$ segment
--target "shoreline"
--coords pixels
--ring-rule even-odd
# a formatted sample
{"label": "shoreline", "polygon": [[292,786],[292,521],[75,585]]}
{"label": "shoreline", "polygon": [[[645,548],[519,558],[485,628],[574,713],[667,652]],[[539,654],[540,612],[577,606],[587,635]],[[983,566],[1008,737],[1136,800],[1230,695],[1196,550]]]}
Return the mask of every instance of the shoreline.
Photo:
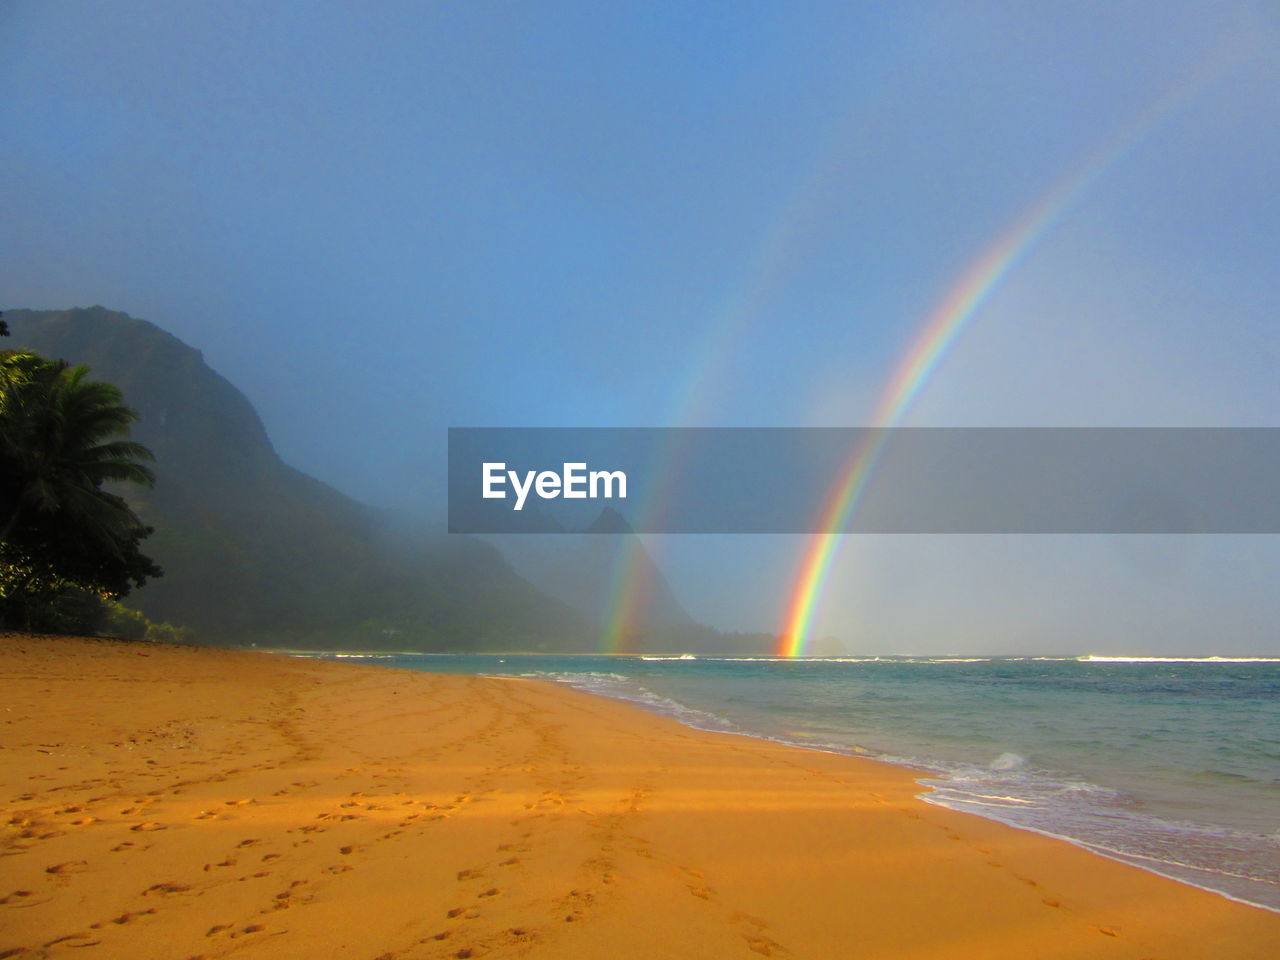
{"label": "shoreline", "polygon": [[[938,798],[939,787],[926,781],[933,780],[945,785],[952,773],[939,766],[929,766],[926,761],[903,758],[868,748],[846,748],[818,745],[743,729],[718,729],[702,726],[675,713],[668,713],[642,701],[613,696],[562,680],[549,681],[583,693],[627,704],[647,712],[672,719],[684,726],[702,732],[744,737],[797,749],[853,759],[868,760],[910,772],[921,790],[914,799],[952,812],[987,820],[1015,830],[1026,831],[1041,837],[1069,844],[1089,853],[1245,906],[1280,915],[1280,908],[1256,901],[1160,869],[1153,864],[1164,864],[1167,870],[1174,866],[1187,871],[1197,870],[1211,875],[1213,869],[1185,864],[1167,864],[1157,858],[1115,849],[1029,824],[1021,823],[992,814],[964,810]],[[1135,864],[1134,860],[1145,860],[1154,865]],[[491,675],[496,679],[505,679],[499,675]]]}
{"label": "shoreline", "polygon": [[622,701],[541,681],[448,675],[264,653],[13,635],[0,638],[0,679],[6,706],[0,784],[5,826],[0,871],[0,957],[54,957],[81,946],[97,957],[327,956],[386,957],[814,957],[1270,957],[1280,950],[1280,916],[1042,834],[922,801],[914,771],[886,762],[690,727]]}
{"label": "shoreline", "polygon": [[[731,734],[816,752],[874,760],[912,772],[921,790],[916,799],[956,812],[976,816],[1055,840],[1066,842],[1090,853],[1253,907],[1280,914],[1280,901],[1267,901],[1276,891],[1255,876],[1231,872],[1225,867],[1163,859],[1158,855],[1118,846],[1055,829],[1053,824],[1039,824],[995,811],[1000,807],[971,809],[946,797],[957,775],[965,775],[952,764],[917,756],[904,756],[871,747],[814,742],[749,727],[715,712],[654,692],[644,685],[647,679],[626,673],[617,676],[623,685],[601,684],[595,671],[579,675],[537,670],[531,673],[477,673],[483,676],[544,679],[575,690],[621,702],[659,716],[669,717],[692,729],[714,733]],[[531,660],[602,659],[598,654],[563,655],[494,653],[472,654],[389,653],[378,651],[318,651],[272,650],[287,655],[335,660],[381,662],[434,656],[446,660],[469,659],[513,666],[523,656]],[[1237,829],[1227,825],[1204,821],[1193,823],[1164,817],[1147,813],[1148,822],[1136,826],[1173,831],[1192,831],[1175,842],[1193,843],[1218,832]],[[968,663],[998,660],[1096,660],[1090,655],[1070,658],[1049,657],[881,658],[810,658],[817,661]],[[622,655],[622,660],[701,660],[707,662],[775,661],[780,658],[758,658]],[[1141,658],[1142,662],[1280,662],[1275,658],[1226,658],[1216,656],[1191,658]],[[1103,657],[1108,664],[1119,658]],[[1136,662],[1131,656],[1123,661]]]}

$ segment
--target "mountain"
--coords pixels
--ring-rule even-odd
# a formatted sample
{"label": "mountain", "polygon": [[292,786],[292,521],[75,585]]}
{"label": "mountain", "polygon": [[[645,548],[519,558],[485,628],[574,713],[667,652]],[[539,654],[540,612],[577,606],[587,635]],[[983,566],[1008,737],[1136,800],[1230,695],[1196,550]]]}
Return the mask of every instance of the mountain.
{"label": "mountain", "polygon": [[[698,622],[684,609],[660,567],[623,516],[611,507],[605,507],[584,533],[490,535],[487,539],[499,547],[518,573],[542,591],[564,603],[600,627],[599,649],[615,653],[692,653],[713,656],[769,656],[775,651],[776,636],[759,632],[726,633]],[[823,643],[830,647],[834,638],[824,638]]]}
{"label": "mountain", "polygon": [[204,363],[201,353],[149,322],[98,307],[57,311],[5,311],[12,335],[3,345],[89,365],[92,377],[116,384],[140,416],[132,435],[156,454],[154,490],[123,490],[143,519],[157,530],[142,546],[167,572],[127,600],[151,618],[191,626],[201,642],[419,650],[592,650],[596,632],[588,618],[542,592],[515,573],[496,548],[472,537],[391,532],[403,525],[285,464],[277,455],[254,408],[238,390]]}
{"label": "mountain", "polygon": [[[621,643],[628,649],[634,646],[657,650],[651,642],[659,637],[670,637],[676,647],[660,646],[663,650],[687,648],[689,643],[707,639],[697,635],[699,626],[683,608],[658,565],[621,515],[607,506],[584,533],[492,535],[488,539],[498,547],[520,575],[546,593],[598,624],[612,624],[622,611],[624,629],[635,635],[636,644]],[[683,647],[678,639],[682,634],[686,635]],[[625,638],[612,638],[615,646]]]}

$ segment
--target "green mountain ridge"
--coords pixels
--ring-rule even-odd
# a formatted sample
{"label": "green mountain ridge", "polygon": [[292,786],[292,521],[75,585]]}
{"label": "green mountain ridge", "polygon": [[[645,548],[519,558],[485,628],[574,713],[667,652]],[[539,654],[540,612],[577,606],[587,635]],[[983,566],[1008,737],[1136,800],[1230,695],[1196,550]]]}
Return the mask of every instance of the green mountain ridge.
{"label": "green mountain ridge", "polygon": [[441,534],[393,535],[387,517],[280,461],[253,406],[234,386],[207,366],[198,351],[149,322],[98,307],[57,311],[5,311],[12,335],[4,345],[89,365],[92,377],[116,384],[140,416],[132,435],[155,452],[155,489],[122,491],[156,533],[142,545],[167,573],[127,599],[150,618],[191,626],[200,642],[329,648],[576,651],[593,649],[596,630],[587,618],[518,577],[496,548],[473,538]]}

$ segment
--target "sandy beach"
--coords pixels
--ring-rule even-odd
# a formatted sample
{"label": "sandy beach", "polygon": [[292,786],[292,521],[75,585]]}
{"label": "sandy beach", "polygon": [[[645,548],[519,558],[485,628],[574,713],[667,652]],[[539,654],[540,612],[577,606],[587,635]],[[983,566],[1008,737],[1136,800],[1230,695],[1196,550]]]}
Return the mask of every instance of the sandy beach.
{"label": "sandy beach", "polygon": [[58,638],[0,637],[0,798],[5,832],[0,860],[0,957],[87,957],[174,960],[231,956],[376,960],[485,957],[592,958],[1161,958],[1270,958],[1280,955],[1280,917],[1099,857],[1058,841],[924,804],[909,772],[889,765],[693,730],[630,706],[541,682],[437,675],[251,653]]}

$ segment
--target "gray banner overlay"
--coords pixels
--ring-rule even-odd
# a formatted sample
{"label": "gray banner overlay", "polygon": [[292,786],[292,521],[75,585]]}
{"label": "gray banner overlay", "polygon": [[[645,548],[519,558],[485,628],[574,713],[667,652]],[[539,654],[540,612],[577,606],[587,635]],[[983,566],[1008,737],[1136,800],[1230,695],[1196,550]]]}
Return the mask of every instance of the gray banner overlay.
{"label": "gray banner overlay", "polygon": [[[449,431],[449,530],[461,533],[643,532],[666,533],[1280,533],[1280,428],[618,428],[454,428]],[[837,498],[853,509],[833,511]]]}

